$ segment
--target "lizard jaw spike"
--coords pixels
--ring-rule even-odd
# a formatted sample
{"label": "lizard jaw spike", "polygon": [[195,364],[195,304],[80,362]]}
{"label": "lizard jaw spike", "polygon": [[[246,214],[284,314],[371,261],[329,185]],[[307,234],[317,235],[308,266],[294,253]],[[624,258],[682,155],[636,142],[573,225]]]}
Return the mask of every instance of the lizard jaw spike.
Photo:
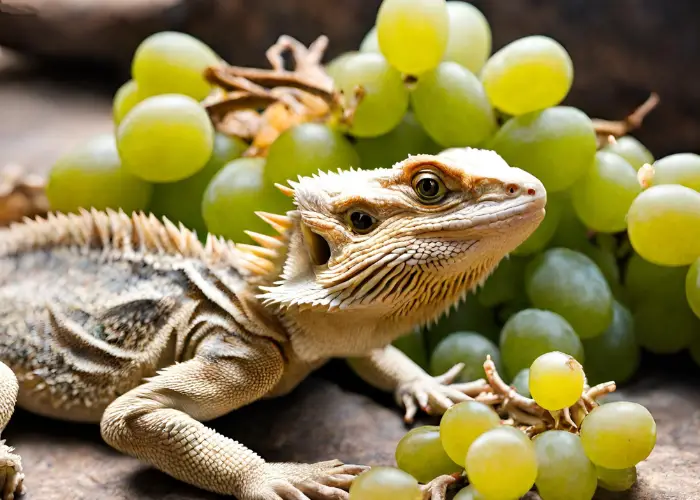
{"label": "lizard jaw spike", "polygon": [[289,230],[293,226],[292,219],[286,216],[265,212],[258,211],[254,213],[272,227],[276,231],[281,234],[285,234],[287,230]]}
{"label": "lizard jaw spike", "polygon": [[284,243],[278,239],[264,234],[246,230],[245,233],[252,239],[261,246],[272,250],[276,250],[280,249],[284,247]]}
{"label": "lizard jaw spike", "polygon": [[235,245],[238,250],[244,252],[249,253],[258,257],[266,259],[275,258],[279,255],[275,250],[259,246],[258,246],[239,243]]}
{"label": "lizard jaw spike", "polygon": [[291,188],[278,183],[274,183],[275,187],[280,190],[283,194],[289,197],[294,197],[295,191],[294,193],[294,189]]}

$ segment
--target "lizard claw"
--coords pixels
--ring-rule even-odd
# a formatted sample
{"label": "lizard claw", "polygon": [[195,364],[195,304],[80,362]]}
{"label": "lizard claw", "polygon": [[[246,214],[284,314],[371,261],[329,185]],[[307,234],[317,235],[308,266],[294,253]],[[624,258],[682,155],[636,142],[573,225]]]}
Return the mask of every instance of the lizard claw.
{"label": "lizard claw", "polygon": [[448,487],[458,481],[461,477],[461,473],[456,473],[449,475],[445,475],[439,476],[426,485],[421,486],[422,500],[446,500],[447,492]]}
{"label": "lizard claw", "polygon": [[19,456],[13,453],[13,448],[5,445],[3,441],[0,441],[0,500],[13,500],[18,496],[23,494],[25,489],[23,484],[24,476],[22,472],[21,460]]}
{"label": "lizard claw", "polygon": [[263,492],[254,498],[267,500],[348,500],[349,496],[347,491],[356,477],[370,468],[365,466],[344,464],[336,460],[311,464],[296,464],[286,463],[266,464],[266,475],[268,479],[266,487],[268,491]]}

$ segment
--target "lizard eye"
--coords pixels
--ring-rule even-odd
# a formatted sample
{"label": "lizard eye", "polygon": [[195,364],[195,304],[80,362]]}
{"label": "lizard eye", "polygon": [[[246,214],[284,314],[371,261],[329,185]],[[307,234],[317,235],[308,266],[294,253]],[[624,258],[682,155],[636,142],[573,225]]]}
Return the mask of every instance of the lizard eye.
{"label": "lizard eye", "polygon": [[420,172],[415,177],[413,181],[413,187],[416,193],[422,202],[429,204],[437,203],[443,199],[447,193],[446,188],[439,176],[431,172]]}
{"label": "lizard eye", "polygon": [[377,221],[374,217],[367,213],[362,211],[353,211],[349,213],[348,218],[350,225],[355,232],[361,234],[366,234],[370,232],[375,226]]}

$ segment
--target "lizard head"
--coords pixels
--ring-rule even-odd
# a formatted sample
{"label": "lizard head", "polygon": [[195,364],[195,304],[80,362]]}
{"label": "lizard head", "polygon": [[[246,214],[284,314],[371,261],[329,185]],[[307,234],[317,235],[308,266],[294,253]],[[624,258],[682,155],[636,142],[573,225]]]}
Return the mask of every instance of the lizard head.
{"label": "lizard head", "polygon": [[[355,332],[358,343],[385,343],[416,326],[436,319],[485,279],[505,256],[532,234],[543,218],[546,199],[545,188],[539,180],[525,171],[511,167],[495,152],[468,148],[447,149],[438,155],[415,155],[386,169],[341,171],[337,173],[323,173],[291,183],[296,209],[288,214],[291,223],[286,259],[281,273],[273,285],[262,287],[261,301],[269,305],[278,304],[302,331],[305,316],[319,322],[324,315],[336,321],[360,324],[383,323],[383,333]],[[372,340],[362,338],[374,335]]]}

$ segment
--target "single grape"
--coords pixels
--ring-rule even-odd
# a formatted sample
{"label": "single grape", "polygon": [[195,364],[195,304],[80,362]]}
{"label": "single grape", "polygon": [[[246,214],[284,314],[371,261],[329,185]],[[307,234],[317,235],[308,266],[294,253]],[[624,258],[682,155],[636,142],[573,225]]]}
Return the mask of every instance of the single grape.
{"label": "single grape", "polygon": [[213,178],[207,187],[203,197],[201,210],[209,232],[240,243],[246,237],[244,230],[249,230],[264,233],[269,232],[269,227],[253,213],[261,209],[261,201],[264,197],[263,171],[265,167],[265,158],[238,158],[226,164]]}
{"label": "single grape", "polygon": [[169,94],[147,98],[134,107],[119,125],[117,132],[117,145],[124,167],[134,175],[151,182],[173,182],[189,177],[202,169],[212,154],[214,132],[212,124],[205,110],[193,99],[183,95]]}
{"label": "single grape", "polygon": [[636,467],[633,467],[621,469],[607,469],[602,467],[596,466],[598,479],[598,483],[600,487],[609,491],[620,492],[630,490],[637,480],[637,474]]}
{"label": "single grape", "polygon": [[[591,243],[584,246],[580,251],[594,262],[600,270],[614,294],[621,288],[621,282],[620,271],[618,265],[618,260],[613,250],[599,247]],[[598,233],[598,235],[611,235],[608,233]]]}
{"label": "single grape", "polygon": [[673,266],[690,265],[700,254],[700,193],[682,185],[659,185],[650,187],[637,196],[632,204],[628,213],[628,234],[634,250],[647,260],[658,265]]}
{"label": "single grape", "polygon": [[133,80],[127,80],[116,92],[113,99],[113,118],[116,124],[119,124],[130,110],[143,99],[138,89],[138,84]]}
{"label": "single grape", "polygon": [[401,74],[395,69],[389,65],[382,55],[378,53],[364,53],[360,52],[349,57],[343,61],[342,65],[336,73],[334,79],[337,89],[341,90],[347,98],[352,98],[357,87],[362,87],[364,92],[361,100],[355,111],[349,133],[358,137],[375,137],[388,133],[400,123],[408,108],[409,100],[409,92],[403,81]]}
{"label": "single grape", "polygon": [[695,363],[700,367],[700,335],[695,335],[691,343],[689,350],[691,357]]}
{"label": "single grape", "polygon": [[700,155],[692,153],[678,153],[667,156],[656,161],[653,165],[653,174],[649,180],[651,185],[679,184],[700,192]]}
{"label": "single grape", "polygon": [[576,213],[588,228],[599,232],[614,233],[626,230],[626,216],[629,209],[636,196],[642,191],[636,176],[636,170],[622,157],[612,153],[600,151],[596,155],[593,165],[584,175],[572,192],[572,201]]}
{"label": "single grape", "polygon": [[169,183],[160,183],[155,185],[149,210],[159,216],[164,216],[173,221],[181,222],[187,227],[196,231],[200,235],[204,235],[208,232],[202,213],[202,199],[207,187],[212,179],[223,167],[227,163],[241,156],[247,148],[247,144],[242,140],[236,137],[230,137],[217,133],[214,138],[213,152],[207,164],[197,173],[180,181]]}
{"label": "single grape", "polygon": [[496,500],[510,500],[519,498],[529,491],[534,484],[538,471],[537,458],[533,444],[523,433],[522,437],[516,435],[517,429],[501,427],[486,431],[474,440],[468,451],[466,461],[466,470],[469,481],[477,491],[483,494],[486,498]]}
{"label": "single grape", "polygon": [[394,164],[405,159],[410,155],[423,154],[437,154],[440,150],[439,146],[429,137],[412,112],[408,111],[404,116],[399,124],[388,133],[378,137],[370,138],[357,138],[355,148],[360,158],[363,169],[389,168]]}
{"label": "single grape", "polygon": [[698,258],[692,265],[687,272],[685,284],[686,298],[689,305],[696,316],[700,318],[700,258]]}
{"label": "single grape", "polygon": [[166,31],[156,33],[143,40],[134,53],[132,64],[132,71],[133,79],[138,82],[139,88],[144,95],[150,96],[158,94],[183,94],[198,100],[204,99],[211,90],[211,86],[204,77],[204,71],[207,67],[217,65],[220,60],[213,50],[196,38],[184,33]]}
{"label": "single grape", "polygon": [[656,441],[656,424],[652,415],[644,406],[631,402],[620,401],[607,403],[595,408],[585,417],[581,426],[580,436],[586,454],[590,460],[598,466],[613,469],[623,469],[633,467],[648,457],[654,448]]}
{"label": "single grape", "polygon": [[381,51],[379,45],[377,31],[377,27],[373,26],[367,33],[360,44],[359,51],[362,52],[380,53]]}
{"label": "single grape", "polygon": [[479,73],[491,53],[492,45],[492,32],[487,19],[478,9],[471,4],[461,1],[446,1],[449,19],[449,35],[446,50],[443,57],[444,61],[455,61],[475,74]]}
{"label": "single grape", "polygon": [[583,368],[580,363],[571,356],[557,351],[553,351],[539,356],[530,367],[529,380],[529,388],[533,398],[541,407],[551,411],[555,411],[570,407],[580,399],[583,392],[585,378]]}
{"label": "single grape", "polygon": [[466,401],[454,405],[448,409],[442,417],[440,423],[440,435],[442,446],[449,457],[458,465],[464,466],[468,451],[471,445],[482,433],[501,425],[500,416],[490,407],[477,401]]}
{"label": "single grape", "polygon": [[340,72],[342,67],[346,61],[350,59],[360,52],[354,51],[350,51],[341,54],[327,63],[325,66],[325,71],[331,78],[335,80]]}
{"label": "single grape", "polygon": [[530,262],[526,269],[525,281],[527,294],[534,306],[538,308],[550,310],[559,314],[568,321],[582,339],[594,337],[601,334],[611,324],[613,313],[612,303],[613,299],[611,290],[601,271],[590,258],[579,252],[564,248],[553,248],[539,255]]}
{"label": "single grape", "polygon": [[679,352],[688,347],[700,330],[700,320],[692,311],[683,296],[683,288],[668,297],[650,297],[635,304],[634,315],[635,333],[637,341],[642,347],[651,352],[658,354],[671,354]]}
{"label": "single grape", "polygon": [[626,263],[624,283],[627,294],[633,305],[650,298],[661,299],[668,297],[681,298],[685,280],[689,269],[687,266],[677,267],[660,266],[644,260],[639,254],[633,253]]}
{"label": "single grape", "polygon": [[498,348],[494,343],[482,335],[471,332],[457,332],[451,334],[441,341],[433,351],[430,360],[431,373],[436,376],[443,374],[459,363],[464,363],[464,367],[456,379],[460,382],[468,382],[483,378],[485,374],[483,366],[489,354],[500,371],[500,356]]}
{"label": "single grape", "polygon": [[596,138],[593,124],[587,115],[576,108],[564,106],[558,106],[528,113],[508,120],[488,143],[487,148],[495,150],[510,165],[528,171],[542,181],[548,193],[566,190],[575,184],[593,164],[596,151]]}
{"label": "single grape", "polygon": [[410,474],[420,482],[426,484],[438,476],[456,473],[460,471],[461,467],[453,462],[446,453],[441,442],[439,426],[422,426],[410,430],[399,442],[396,449],[396,463],[400,469]]}
{"label": "single grape", "polygon": [[516,392],[526,397],[531,397],[529,386],[529,376],[530,370],[527,368],[519,371],[516,376],[512,379],[511,385],[515,388]]}
{"label": "single grape", "polygon": [[100,210],[108,208],[121,209],[128,214],[134,211],[145,210],[152,195],[152,185],[133,175],[123,168],[117,149],[115,140],[112,134],[102,134],[94,137],[69,151],[60,157],[52,167],[47,180],[46,194],[52,211],[65,212],[77,212],[79,208],[87,209],[94,208]]}
{"label": "single grape", "polygon": [[481,305],[485,307],[492,307],[513,300],[524,293],[524,274],[527,260],[520,257],[510,257],[512,258],[502,260],[497,267],[478,292],[477,297]]}
{"label": "single grape", "polygon": [[548,192],[548,198],[547,205],[549,205],[550,199],[557,195],[561,202],[561,214],[560,219],[554,234],[546,246],[548,248],[556,248],[561,247],[581,251],[591,246],[588,236],[588,230],[575,213],[570,197],[570,191],[565,191],[552,194],[551,196]]}
{"label": "single grape", "polygon": [[634,137],[627,135],[619,138],[614,142],[602,148],[602,151],[610,152],[616,154],[626,160],[637,171],[645,164],[653,164],[654,158],[650,151]]}
{"label": "single grape", "polygon": [[453,500],[486,500],[472,485],[468,485],[460,490],[454,497]]}
{"label": "single grape", "polygon": [[616,301],[613,302],[613,319],[608,328],[599,336],[589,339],[583,340],[586,363],[585,368],[589,383],[593,385],[604,382],[611,381],[621,384],[629,380],[636,372],[639,366],[641,354],[635,337],[633,317],[629,310]]}
{"label": "single grape", "polygon": [[535,482],[539,496],[544,500],[592,500],[597,487],[597,474],[595,466],[586,455],[578,435],[566,431],[550,430],[536,436],[533,442],[537,457],[538,469],[537,478]]}
{"label": "single grape", "polygon": [[449,17],[445,0],[383,0],[377,14],[376,25],[379,48],[391,65],[404,74],[419,75],[436,67],[442,58],[447,47],[449,28]]}
{"label": "single grape", "polygon": [[388,467],[373,467],[372,469],[359,475],[352,484],[349,490],[349,500],[384,500],[388,498],[396,500],[420,500],[422,496],[418,482],[409,474],[399,469]]}
{"label": "single grape", "polygon": [[491,56],[482,69],[481,78],[490,100],[495,107],[511,115],[515,116],[555,106],[562,102],[570,90],[573,79],[573,63],[568,53],[560,43],[546,36],[535,35],[521,38],[510,43]]}
{"label": "single grape", "polygon": [[468,295],[465,301],[459,304],[456,308],[449,311],[449,314],[443,315],[437,323],[429,327],[426,331],[426,337],[429,351],[433,350],[439,342],[450,334],[460,331],[473,331],[481,334],[493,341],[496,342],[500,334],[500,328],[496,322],[493,311],[481,305],[474,295]]}
{"label": "single grape", "polygon": [[479,145],[493,134],[497,127],[494,113],[481,84],[474,74],[456,62],[443,62],[436,68],[422,75],[411,93],[411,104],[418,120],[433,140],[445,148],[475,146]]}
{"label": "single grape", "polygon": [[558,193],[553,193],[547,200],[545,217],[540,224],[528,238],[512,252],[512,255],[533,255],[543,250],[553,238],[561,221],[564,210],[564,205],[566,202],[561,196],[557,196]]}
{"label": "single grape", "polygon": [[428,357],[425,338],[423,332],[420,328],[416,328],[408,334],[401,336],[393,342],[393,345],[399,349],[418,365],[425,370],[427,370],[429,366]]}

